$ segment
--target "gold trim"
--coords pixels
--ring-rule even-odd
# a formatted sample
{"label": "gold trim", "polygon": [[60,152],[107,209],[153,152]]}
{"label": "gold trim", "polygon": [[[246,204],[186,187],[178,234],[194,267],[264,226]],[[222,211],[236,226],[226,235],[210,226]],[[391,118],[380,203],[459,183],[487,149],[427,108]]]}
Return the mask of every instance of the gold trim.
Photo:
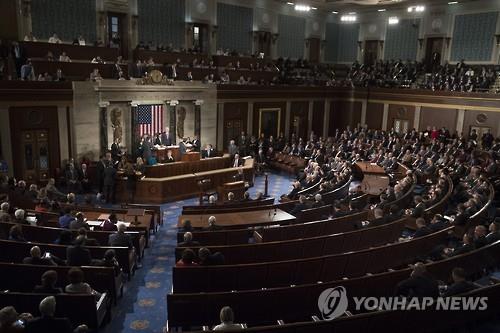
{"label": "gold trim", "polygon": [[281,116],[281,108],[259,108],[259,128],[258,126],[259,134],[259,139],[261,134],[262,114],[264,112],[278,112],[278,116],[277,129],[276,135],[279,136],[280,132]]}

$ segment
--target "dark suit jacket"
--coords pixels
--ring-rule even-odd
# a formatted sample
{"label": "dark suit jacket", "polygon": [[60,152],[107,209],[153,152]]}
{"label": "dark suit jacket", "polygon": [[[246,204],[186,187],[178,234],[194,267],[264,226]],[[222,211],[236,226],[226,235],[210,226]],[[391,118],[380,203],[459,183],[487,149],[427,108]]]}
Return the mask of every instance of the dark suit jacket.
{"label": "dark suit jacket", "polygon": [[188,242],[181,242],[176,245],[179,247],[199,247],[200,245],[200,243],[196,241],[192,241]]}
{"label": "dark suit jacket", "polygon": [[170,133],[168,134],[168,138],[166,133],[162,133],[161,137],[161,141],[162,145],[169,146],[172,144],[172,141]]}
{"label": "dark suit jacket", "polygon": [[109,236],[109,240],[108,242],[109,246],[121,246],[131,248],[133,247],[132,241],[129,235],[124,233],[118,232]]}
{"label": "dark suit jacket", "polygon": [[200,152],[200,144],[201,146],[200,140],[199,140],[196,139],[192,141],[193,150],[197,152]]}
{"label": "dark suit jacket", "polygon": [[115,183],[116,173],[116,169],[110,166],[109,166],[104,169],[104,186],[113,186]]}
{"label": "dark suit jacket", "polygon": [[216,155],[216,153],[214,149],[210,149],[210,150],[205,149],[201,151],[201,154],[202,158],[215,157]]}
{"label": "dark suit jacket", "polygon": [[72,333],[72,327],[69,319],[65,318],[43,317],[39,317],[27,322],[25,330],[26,333],[39,333],[43,332],[60,333]]}
{"label": "dark suit jacket", "polygon": [[477,288],[476,287],[475,285],[468,281],[463,281],[461,282],[453,283],[453,284],[449,286],[445,292],[444,291],[443,297],[448,297],[468,292]]}
{"label": "dark suit jacket", "polygon": [[92,260],[91,255],[89,250],[83,247],[79,246],[71,246],[67,248],[67,258],[66,258],[68,267],[69,266],[81,266],[90,265]]}
{"label": "dark suit jacket", "polygon": [[396,295],[399,295],[411,297],[437,297],[439,294],[438,284],[437,281],[428,275],[425,274],[420,276],[411,277],[401,282],[397,286],[396,291]]}

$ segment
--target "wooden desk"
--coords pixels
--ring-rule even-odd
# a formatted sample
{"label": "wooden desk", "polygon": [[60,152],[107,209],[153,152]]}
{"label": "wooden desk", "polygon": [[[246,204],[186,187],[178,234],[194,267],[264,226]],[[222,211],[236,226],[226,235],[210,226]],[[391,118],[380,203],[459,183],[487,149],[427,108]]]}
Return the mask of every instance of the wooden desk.
{"label": "wooden desk", "polygon": [[181,159],[180,153],[178,145],[175,145],[171,146],[166,146],[154,147],[152,151],[153,155],[157,156],[156,157],[158,162],[161,163],[165,161],[167,156],[167,151],[170,150],[172,151],[172,155],[175,161],[180,161]]}
{"label": "wooden desk", "polygon": [[182,156],[181,160],[186,162],[199,161],[200,159],[200,153],[198,152],[188,152],[183,155]]}
{"label": "wooden desk", "polygon": [[[221,184],[233,181],[233,177],[238,172],[237,168],[225,168],[221,169],[180,175],[168,177],[158,178],[145,177],[137,182],[135,199],[135,203],[152,204],[159,204],[171,201],[183,199],[198,195],[200,191],[198,186],[197,181],[201,179],[210,179],[213,187],[216,188]],[[253,159],[246,159],[243,168],[244,178],[252,187],[254,180],[254,164]],[[117,200],[126,202],[129,194],[126,185],[126,179],[117,179]]]}
{"label": "wooden desk", "polygon": [[264,210],[256,210],[231,213],[224,213],[220,214],[214,213],[201,214],[181,215],[178,221],[178,225],[180,228],[185,220],[190,220],[193,227],[196,228],[204,228],[208,227],[208,219],[211,215],[216,217],[216,225],[226,228],[243,228],[253,226],[259,226],[275,224],[288,224],[294,222],[296,217],[279,209],[266,209]]}
{"label": "wooden desk", "polygon": [[232,192],[234,195],[234,200],[238,201],[239,200],[243,199],[243,195],[245,191],[245,182],[243,181],[237,181],[233,182],[225,183],[219,186],[218,187],[217,191],[218,195],[218,201],[221,203],[227,201],[227,197],[229,192]]}
{"label": "wooden desk", "polygon": [[374,163],[367,162],[363,161],[359,162],[356,162],[357,165],[365,175],[368,174],[386,174],[384,168]]}
{"label": "wooden desk", "polygon": [[145,171],[145,177],[156,178],[169,177],[174,176],[202,172],[219,169],[228,168],[230,164],[230,159],[229,155],[221,157],[216,157],[189,162],[181,161],[163,164],[158,164],[151,166],[146,166]]}

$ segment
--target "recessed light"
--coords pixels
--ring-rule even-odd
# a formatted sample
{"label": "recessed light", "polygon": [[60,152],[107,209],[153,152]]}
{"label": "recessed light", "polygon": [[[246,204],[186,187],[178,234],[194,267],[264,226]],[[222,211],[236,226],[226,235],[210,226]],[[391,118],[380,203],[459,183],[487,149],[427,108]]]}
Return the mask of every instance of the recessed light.
{"label": "recessed light", "polygon": [[351,15],[355,15],[357,13],[355,12],[350,12],[347,14]]}
{"label": "recessed light", "polygon": [[389,17],[388,22],[389,25],[394,25],[399,23],[399,21],[398,17]]}
{"label": "recessed light", "polygon": [[458,4],[458,1],[451,1],[447,3],[449,4],[448,5]]}
{"label": "recessed light", "polygon": [[317,10],[317,7],[311,7],[312,10]]}
{"label": "recessed light", "polygon": [[298,11],[307,12],[311,10],[311,7],[307,5],[302,5],[296,4],[298,5],[294,5],[296,6],[294,7],[296,11]]}
{"label": "recessed light", "polygon": [[338,14],[338,11],[332,11],[333,14]]}
{"label": "recessed light", "polygon": [[378,9],[378,12],[384,12],[387,10],[385,9]]}
{"label": "recessed light", "polygon": [[292,2],[287,2],[288,5],[294,5],[294,3]]}

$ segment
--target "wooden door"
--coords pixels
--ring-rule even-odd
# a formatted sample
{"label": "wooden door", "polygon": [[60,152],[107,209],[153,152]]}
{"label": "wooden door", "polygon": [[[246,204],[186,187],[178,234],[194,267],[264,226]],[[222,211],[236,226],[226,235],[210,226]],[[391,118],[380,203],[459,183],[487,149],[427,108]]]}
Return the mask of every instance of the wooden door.
{"label": "wooden door", "polygon": [[318,38],[310,38],[309,41],[309,62],[314,63],[319,63],[320,61],[320,39]]}
{"label": "wooden door", "polygon": [[41,129],[37,130],[23,130],[21,136],[21,142],[19,156],[22,156],[21,165],[21,174],[24,180],[35,183],[40,182],[46,182],[49,177],[50,165],[49,132],[47,129]]}
{"label": "wooden door", "polygon": [[377,40],[366,40],[365,42],[364,55],[364,64],[368,65],[372,65],[377,61],[378,57],[378,49],[379,41]]}
{"label": "wooden door", "polygon": [[263,53],[266,57],[270,57],[271,55],[271,38],[272,40],[271,32],[267,32],[262,31],[258,32],[257,47],[257,54]]}
{"label": "wooden door", "polygon": [[199,53],[207,53],[209,48],[208,41],[209,43],[208,32],[209,34],[208,24],[203,24],[197,23],[193,25],[191,40],[192,40],[192,49],[197,51]]}

